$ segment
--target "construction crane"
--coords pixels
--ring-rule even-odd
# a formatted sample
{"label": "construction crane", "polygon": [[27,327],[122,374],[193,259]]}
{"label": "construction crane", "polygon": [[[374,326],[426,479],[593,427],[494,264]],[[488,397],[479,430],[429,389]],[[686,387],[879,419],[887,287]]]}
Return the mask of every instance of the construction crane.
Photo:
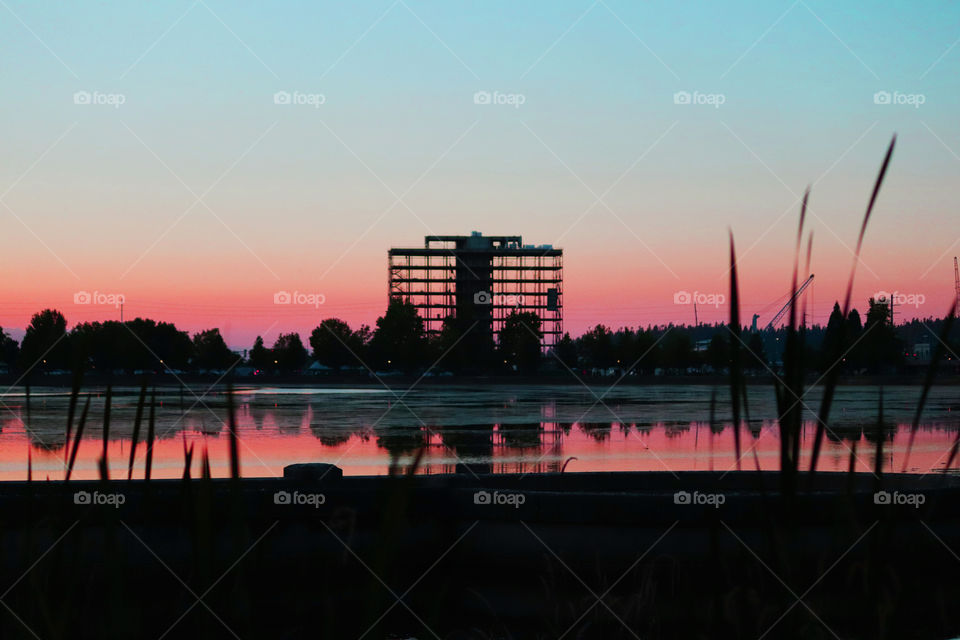
{"label": "construction crane", "polygon": [[800,286],[766,326],[765,329],[771,329],[776,323],[780,321],[788,309],[810,284],[814,280],[814,276],[812,273]]}

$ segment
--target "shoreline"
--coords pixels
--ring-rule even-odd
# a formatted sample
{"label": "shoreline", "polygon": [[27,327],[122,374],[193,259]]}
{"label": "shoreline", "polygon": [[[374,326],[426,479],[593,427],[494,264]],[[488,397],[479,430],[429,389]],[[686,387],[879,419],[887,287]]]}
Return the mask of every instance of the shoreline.
{"label": "shoreline", "polygon": [[[545,375],[531,376],[470,376],[429,376],[400,374],[378,375],[269,376],[247,376],[230,378],[220,375],[172,374],[108,376],[85,375],[80,388],[113,386],[118,387],[138,387],[146,381],[147,386],[161,388],[178,388],[183,385],[225,386],[229,383],[239,387],[253,386],[268,387],[311,387],[320,388],[339,387],[406,388],[413,386],[447,387],[504,386],[555,386],[588,387],[671,386],[700,386],[724,388],[729,386],[729,377],[721,375],[684,376],[598,376]],[[924,384],[925,374],[905,375],[844,376],[839,378],[837,385],[847,387],[920,386]],[[47,375],[31,379],[31,388],[71,388],[73,381],[71,374]],[[746,376],[746,384],[752,386],[773,386],[775,378],[769,375]],[[24,381],[13,375],[0,375],[0,385],[9,389],[26,387]],[[960,375],[945,375],[935,379],[933,386],[960,386]],[[810,385],[822,381],[821,377],[811,375],[805,383]]]}

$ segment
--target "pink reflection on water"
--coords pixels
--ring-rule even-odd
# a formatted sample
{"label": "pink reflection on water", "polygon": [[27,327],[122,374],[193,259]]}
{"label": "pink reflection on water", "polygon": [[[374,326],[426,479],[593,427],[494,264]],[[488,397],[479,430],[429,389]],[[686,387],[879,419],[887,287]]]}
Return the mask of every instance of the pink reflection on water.
{"label": "pink reflection on water", "polygon": [[[402,466],[412,459],[415,447],[422,441],[427,447],[420,472],[430,474],[465,472],[523,473],[560,471],[567,460],[566,472],[725,470],[736,469],[733,432],[729,426],[715,434],[707,423],[670,424],[658,423],[642,428],[617,422],[564,424],[547,421],[525,425],[476,425],[469,427],[436,427],[397,429],[390,440],[368,429],[311,430],[312,412],[307,410],[296,424],[281,424],[269,413],[254,418],[249,412],[238,412],[242,475],[249,477],[281,476],[284,465],[317,461],[336,464],[348,475],[378,475],[387,473],[394,455]],[[201,451],[208,448],[213,476],[229,476],[228,438],[221,424],[200,425],[190,421],[171,435],[159,429],[153,452],[153,477],[174,479],[183,475],[184,442],[195,447],[192,475],[198,477]],[[0,439],[0,480],[23,480],[27,478],[28,453],[32,453],[33,479],[63,479],[66,453],[62,442],[42,446],[32,442],[20,417],[3,421]],[[957,432],[951,425],[927,424],[918,431],[907,470],[916,473],[942,470]],[[825,440],[819,469],[826,471],[847,471],[854,450],[856,471],[874,470],[876,444],[859,431],[851,440]],[[755,435],[743,432],[742,469],[775,470],[779,463],[779,440],[775,423],[768,422]],[[904,462],[910,426],[900,425],[888,431],[883,446],[883,469],[899,472]],[[87,433],[81,442],[73,478],[95,479],[102,443],[98,432]],[[107,444],[111,478],[126,478],[131,443],[129,438],[116,438]],[[146,446],[141,438],[134,477],[142,477]],[[805,424],[802,446],[808,450],[813,440],[815,422]],[[809,466],[809,455],[803,455],[803,467]]]}

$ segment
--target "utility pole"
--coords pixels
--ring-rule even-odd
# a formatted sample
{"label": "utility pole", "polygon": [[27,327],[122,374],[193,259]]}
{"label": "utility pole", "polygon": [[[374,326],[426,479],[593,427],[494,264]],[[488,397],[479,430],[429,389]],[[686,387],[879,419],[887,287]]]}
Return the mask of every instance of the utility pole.
{"label": "utility pole", "polygon": [[120,319],[121,325],[123,322],[123,302],[121,302],[120,305]]}
{"label": "utility pole", "polygon": [[695,322],[695,326],[699,326],[697,307],[697,305],[695,301],[694,304]]}
{"label": "utility pole", "polygon": [[958,300],[960,300],[960,268],[958,268],[958,259],[956,256],[954,259],[955,283],[955,295]]}

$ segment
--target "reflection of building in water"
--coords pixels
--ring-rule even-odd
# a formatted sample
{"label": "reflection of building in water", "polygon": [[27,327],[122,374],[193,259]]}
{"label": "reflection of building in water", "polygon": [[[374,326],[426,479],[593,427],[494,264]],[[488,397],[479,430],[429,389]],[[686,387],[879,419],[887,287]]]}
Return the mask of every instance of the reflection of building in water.
{"label": "reflection of building in water", "polygon": [[495,426],[494,443],[499,455],[494,456],[494,473],[544,473],[559,472],[563,463],[562,456],[563,439],[565,431],[559,423],[548,421],[516,423],[505,422]]}
{"label": "reflection of building in water", "polygon": [[485,474],[492,473],[493,441],[493,433],[494,425],[486,424],[472,424],[470,425],[445,425],[440,430],[440,436],[443,446],[448,449],[445,453],[452,454],[456,459],[454,473]]}
{"label": "reflection of building in water", "polygon": [[599,442],[606,440],[610,437],[612,428],[612,423],[608,422],[581,422],[579,425],[581,430],[587,435]]}
{"label": "reflection of building in water", "polygon": [[524,245],[521,236],[484,236],[477,231],[468,236],[425,236],[424,248],[393,248],[389,250],[389,294],[391,298],[398,298],[410,301],[424,319],[427,331],[433,334],[440,332],[445,319],[450,318],[466,326],[477,326],[472,330],[481,337],[497,338],[507,316],[514,310],[535,313],[540,320],[544,347],[554,346],[562,334],[562,249],[556,249],[549,245]]}

